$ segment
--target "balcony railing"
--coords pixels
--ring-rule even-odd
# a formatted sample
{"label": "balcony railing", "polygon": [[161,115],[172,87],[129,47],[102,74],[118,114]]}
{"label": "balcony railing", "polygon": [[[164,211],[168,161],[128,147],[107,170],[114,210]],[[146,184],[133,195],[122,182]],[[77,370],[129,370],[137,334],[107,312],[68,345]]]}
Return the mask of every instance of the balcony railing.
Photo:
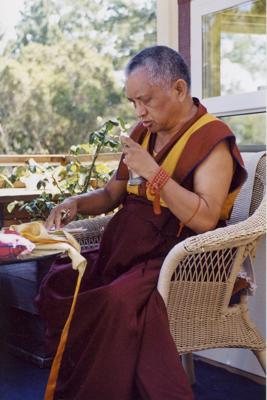
{"label": "balcony railing", "polygon": [[[43,190],[37,190],[36,188],[26,187],[14,187],[12,188],[0,188],[0,227],[4,226],[8,226],[14,222],[12,215],[9,214],[7,210],[7,205],[15,200],[29,201],[37,197]],[[22,166],[26,164],[26,162],[32,159],[38,164],[49,164],[57,166],[58,165],[66,164],[73,159],[73,156],[64,154],[43,154],[17,155],[0,155],[0,169],[7,168],[11,168],[17,166]],[[113,169],[115,169],[121,156],[121,153],[100,153],[97,158],[97,162],[108,164]],[[83,165],[89,165],[93,158],[93,155],[87,154],[75,156]],[[21,215],[21,221],[25,220],[23,212]]]}
{"label": "balcony railing", "polygon": [[[30,158],[41,164],[44,163],[49,163],[53,165],[63,164],[71,160],[74,156],[63,154],[47,154],[19,155],[13,154],[15,155],[0,155],[0,167],[7,166],[15,166],[24,165]],[[120,159],[121,153],[100,153],[98,156],[98,161],[103,162],[112,163],[117,161]],[[86,163],[90,163],[94,157],[89,154],[78,155],[77,157],[81,162]]]}

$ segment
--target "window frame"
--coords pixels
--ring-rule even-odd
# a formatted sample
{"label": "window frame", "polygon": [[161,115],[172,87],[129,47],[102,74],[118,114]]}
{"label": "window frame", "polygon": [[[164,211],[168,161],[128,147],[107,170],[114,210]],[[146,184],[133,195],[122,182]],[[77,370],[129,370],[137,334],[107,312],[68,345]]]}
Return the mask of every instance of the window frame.
{"label": "window frame", "polygon": [[202,71],[203,60],[202,55],[202,50],[203,46],[202,39],[202,18],[204,15],[216,12],[248,2],[250,0],[217,0],[216,2],[212,2],[209,0],[191,0],[191,66],[192,88],[192,92],[195,96],[200,98],[209,111],[217,116],[226,116],[266,112],[266,89],[261,89],[255,92],[251,92],[232,95],[217,96],[217,97],[202,98],[202,86],[203,82]]}

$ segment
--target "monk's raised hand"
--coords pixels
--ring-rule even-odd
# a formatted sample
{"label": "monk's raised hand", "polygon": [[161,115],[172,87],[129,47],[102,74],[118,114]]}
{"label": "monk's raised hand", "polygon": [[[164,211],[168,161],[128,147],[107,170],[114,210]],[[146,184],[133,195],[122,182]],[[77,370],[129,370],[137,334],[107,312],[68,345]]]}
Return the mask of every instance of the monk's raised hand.
{"label": "monk's raised hand", "polygon": [[125,135],[121,136],[121,141],[123,145],[124,161],[127,166],[138,175],[144,177],[145,179],[149,179],[154,176],[157,171],[159,166],[154,159],[144,148],[129,137]]}

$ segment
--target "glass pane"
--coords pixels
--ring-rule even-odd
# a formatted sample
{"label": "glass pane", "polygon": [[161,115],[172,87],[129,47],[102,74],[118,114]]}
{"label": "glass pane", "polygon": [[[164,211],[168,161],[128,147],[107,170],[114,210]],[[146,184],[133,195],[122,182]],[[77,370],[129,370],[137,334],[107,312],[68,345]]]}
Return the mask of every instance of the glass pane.
{"label": "glass pane", "polygon": [[223,10],[219,12],[208,14],[202,17],[203,35],[203,98],[243,93],[256,91],[266,87],[266,39],[265,35],[266,31],[266,0],[255,0],[245,2],[237,6]]}
{"label": "glass pane", "polygon": [[266,113],[258,113],[256,114],[238,115],[234,116],[224,117],[221,118],[224,122],[228,124],[236,136],[238,145],[246,145],[265,144],[266,120]]}

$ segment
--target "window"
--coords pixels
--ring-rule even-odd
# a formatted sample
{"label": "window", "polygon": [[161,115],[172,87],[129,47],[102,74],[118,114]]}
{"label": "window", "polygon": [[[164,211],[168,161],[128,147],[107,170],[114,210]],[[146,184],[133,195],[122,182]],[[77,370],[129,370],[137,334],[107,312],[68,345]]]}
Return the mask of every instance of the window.
{"label": "window", "polygon": [[191,6],[191,13],[192,17],[191,30],[192,84],[192,92],[203,100],[209,111],[223,118],[233,129],[240,145],[247,144],[264,144],[265,123],[266,61],[266,0],[239,1],[235,0],[221,0],[214,2],[203,0],[193,0]]}
{"label": "window", "polygon": [[240,146],[248,146],[252,144],[259,146],[264,145],[265,141],[265,136],[266,128],[265,130],[266,120],[265,122],[266,117],[265,113],[253,113],[255,114],[238,115],[222,117],[220,118],[229,125],[235,134],[237,141]]}

